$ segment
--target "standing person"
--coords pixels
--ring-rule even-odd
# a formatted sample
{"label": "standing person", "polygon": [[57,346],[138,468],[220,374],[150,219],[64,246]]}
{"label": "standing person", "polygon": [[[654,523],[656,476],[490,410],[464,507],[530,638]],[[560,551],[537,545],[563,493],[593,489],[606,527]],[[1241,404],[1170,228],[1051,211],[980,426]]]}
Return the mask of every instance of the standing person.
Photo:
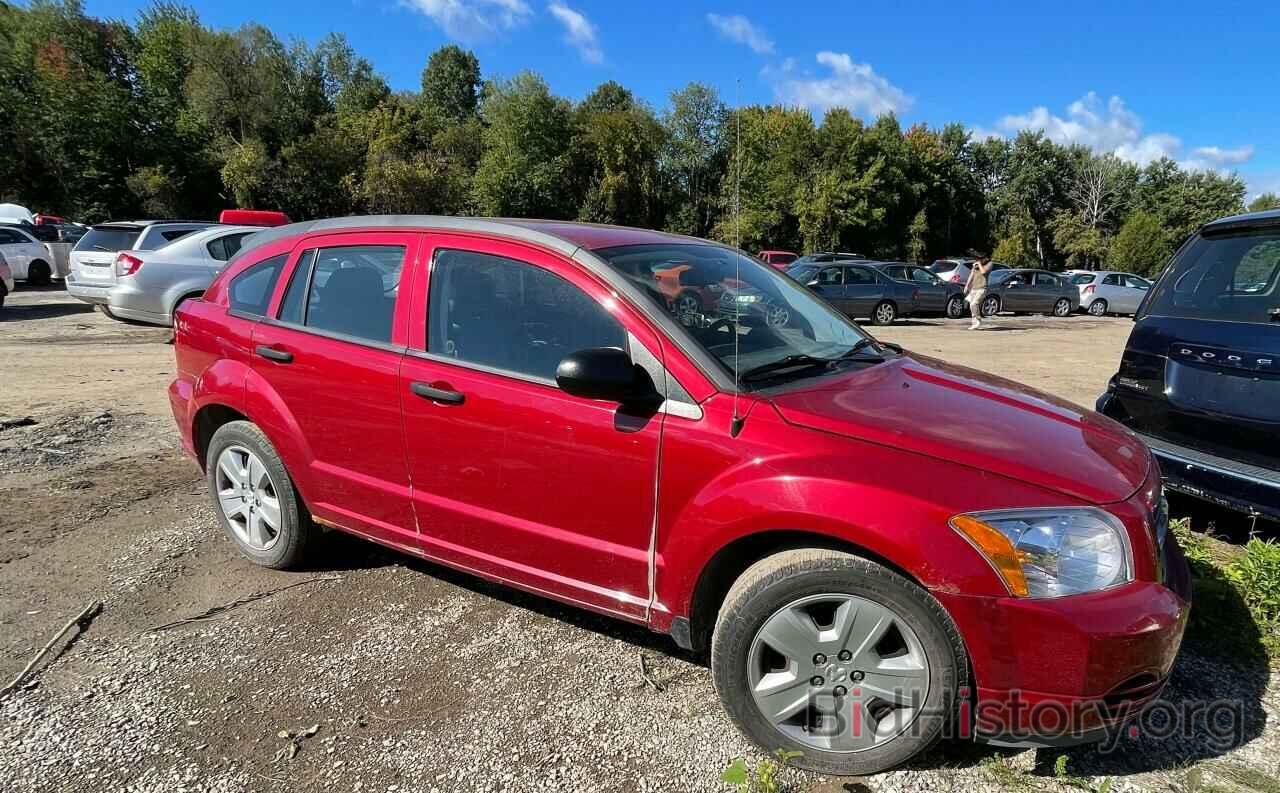
{"label": "standing person", "polygon": [[987,290],[988,276],[994,267],[989,256],[981,255],[973,263],[965,287],[966,300],[969,304],[973,320],[968,329],[975,330],[981,328],[981,304]]}

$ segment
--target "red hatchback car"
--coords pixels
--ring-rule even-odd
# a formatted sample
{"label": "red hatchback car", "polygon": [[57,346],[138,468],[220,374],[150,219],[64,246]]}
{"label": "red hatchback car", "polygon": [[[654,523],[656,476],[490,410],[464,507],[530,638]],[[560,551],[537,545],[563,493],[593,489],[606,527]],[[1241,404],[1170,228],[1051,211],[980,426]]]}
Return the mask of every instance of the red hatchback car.
{"label": "red hatchback car", "polygon": [[[364,217],[294,224],[254,234],[199,301],[185,302],[175,321],[178,372],[169,393],[184,446],[202,466],[223,528],[247,558],[272,568],[298,564],[321,526],[344,530],[424,558],[668,633],[680,647],[707,653],[719,697],[737,725],[763,748],[796,750],[800,767],[838,774],[869,773],[901,763],[946,733],[1000,742],[1069,742],[1101,738],[1161,691],[1177,654],[1189,610],[1187,567],[1166,525],[1158,468],[1138,437],[1109,419],[1016,384],[879,343],[800,285],[753,257],[713,243],[643,230],[552,222],[423,217]],[[740,282],[727,298],[676,309],[654,280],[675,259],[696,283]],[[787,307],[785,324],[766,322],[755,301]]]}

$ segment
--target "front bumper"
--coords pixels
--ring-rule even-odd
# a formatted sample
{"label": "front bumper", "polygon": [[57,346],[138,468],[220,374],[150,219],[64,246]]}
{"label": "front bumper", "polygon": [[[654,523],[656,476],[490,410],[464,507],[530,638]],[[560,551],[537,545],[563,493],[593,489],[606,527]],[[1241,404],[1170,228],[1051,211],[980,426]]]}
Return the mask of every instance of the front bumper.
{"label": "front bumper", "polygon": [[970,723],[973,738],[1002,745],[1064,746],[1101,740],[1135,717],[1162,692],[1179,650],[1190,610],[1190,578],[1185,560],[1174,536],[1167,534],[1162,553],[1163,582],[1137,581],[1105,591],[1048,600],[982,597],[934,593],[950,613],[969,649],[976,686]]}
{"label": "front bumper", "polygon": [[75,274],[69,274],[65,280],[66,289],[69,294],[84,302],[96,305],[106,305],[108,301],[108,295],[112,285],[108,284],[102,285],[96,285],[76,280]]}

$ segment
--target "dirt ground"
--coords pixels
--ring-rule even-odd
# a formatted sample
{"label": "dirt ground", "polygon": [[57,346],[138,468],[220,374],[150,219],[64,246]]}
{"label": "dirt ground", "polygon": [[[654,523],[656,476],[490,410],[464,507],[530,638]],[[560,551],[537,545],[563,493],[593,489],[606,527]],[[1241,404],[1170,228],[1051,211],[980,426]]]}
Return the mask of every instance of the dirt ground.
{"label": "dirt ground", "polygon": [[[79,639],[60,642],[33,681],[0,702],[0,791],[176,791],[726,790],[718,774],[736,756],[757,757],[720,712],[707,669],[663,637],[489,584],[338,535],[328,535],[314,570],[290,573],[259,569],[238,557],[214,520],[198,467],[180,454],[165,393],[174,362],[167,329],[121,324],[69,298],[57,288],[11,294],[0,317],[0,685],[12,678],[60,626],[93,600],[105,607]],[[1179,661],[1169,696],[1186,700],[1225,697],[1240,704],[1240,730],[1222,746],[1211,745],[1202,731],[1163,740],[1140,738],[1109,754],[1085,748],[1066,753],[1068,778],[1053,773],[1059,753],[946,743],[906,769],[863,780],[836,780],[789,772],[783,778],[793,791],[936,791],[1049,787],[1098,790],[1106,777],[1114,790],[1270,789],[1280,771],[1277,678],[1265,668],[1233,668],[1190,646]],[[999,318],[988,331],[967,332],[964,321],[921,321],[879,330],[878,335],[908,348],[1007,376],[1090,406],[1113,372],[1131,324],[1122,318]]]}

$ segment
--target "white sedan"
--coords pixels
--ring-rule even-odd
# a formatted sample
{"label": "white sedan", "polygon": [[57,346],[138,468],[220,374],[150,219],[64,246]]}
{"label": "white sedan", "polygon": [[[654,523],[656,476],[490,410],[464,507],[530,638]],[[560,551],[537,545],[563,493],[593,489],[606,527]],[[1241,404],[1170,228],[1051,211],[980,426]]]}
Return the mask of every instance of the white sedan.
{"label": "white sedan", "polygon": [[1080,292],[1080,308],[1093,316],[1103,316],[1107,314],[1134,314],[1152,285],[1151,281],[1133,274],[1117,271],[1071,271],[1067,276]]}
{"label": "white sedan", "polygon": [[4,225],[0,228],[0,252],[9,264],[14,278],[27,281],[32,284],[48,284],[54,272],[52,255],[48,248],[20,226]]}

